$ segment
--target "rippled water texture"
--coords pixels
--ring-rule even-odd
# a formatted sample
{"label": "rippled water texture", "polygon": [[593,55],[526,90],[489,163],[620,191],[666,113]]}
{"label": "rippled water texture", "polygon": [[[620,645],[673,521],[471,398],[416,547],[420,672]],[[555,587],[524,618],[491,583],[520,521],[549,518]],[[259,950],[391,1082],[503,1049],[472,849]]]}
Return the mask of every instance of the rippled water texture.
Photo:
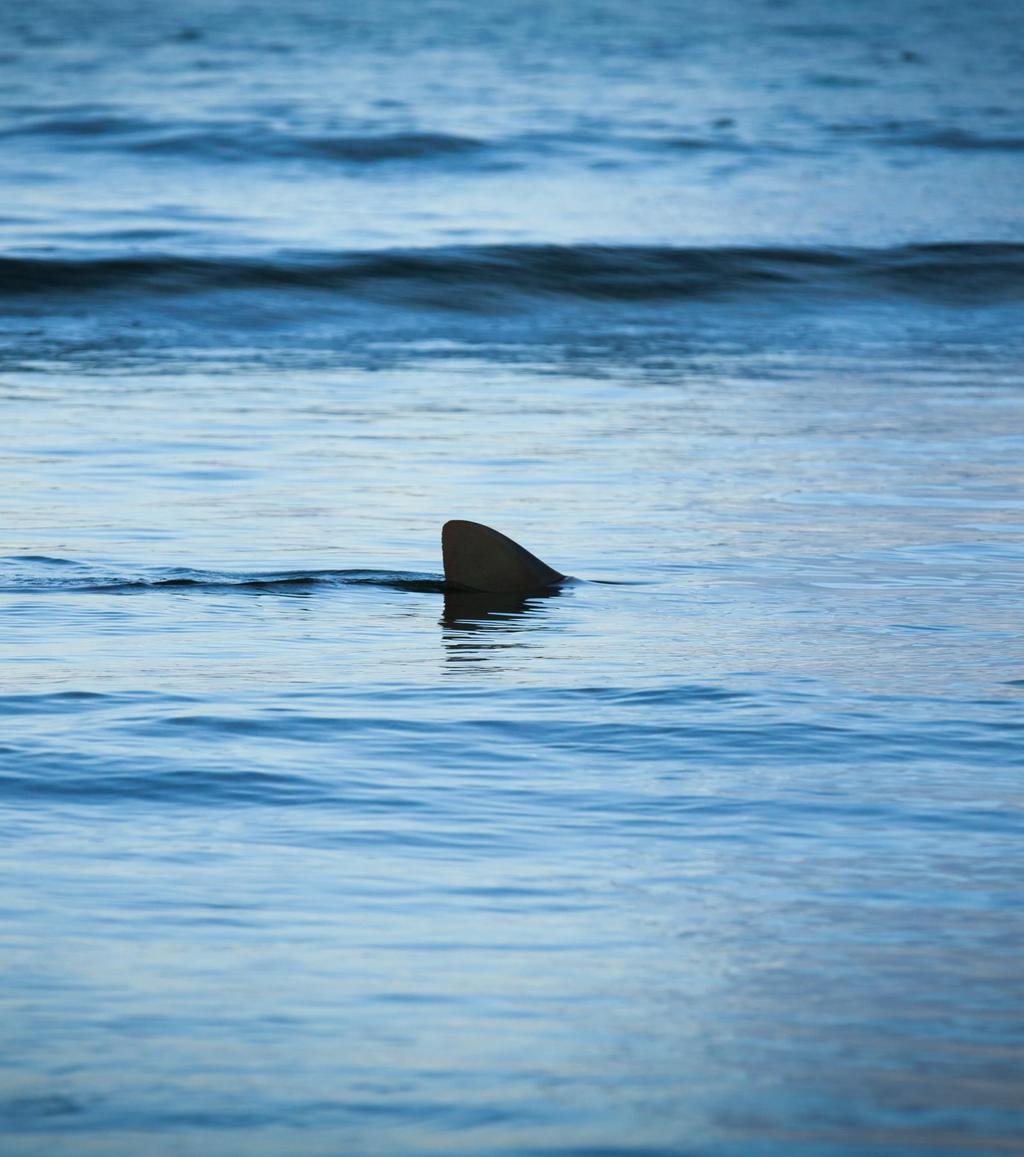
{"label": "rippled water texture", "polygon": [[[1015,5],[749,3],[271,4],[175,1],[149,13],[121,3],[45,4],[0,10],[0,1083],[2,1157],[453,1154],[585,1157],[984,1157],[1024,1150],[1024,923],[1022,919],[1024,310],[1022,19]],[[450,516],[493,523],[576,581],[525,597],[455,594],[442,583],[439,529]]]}

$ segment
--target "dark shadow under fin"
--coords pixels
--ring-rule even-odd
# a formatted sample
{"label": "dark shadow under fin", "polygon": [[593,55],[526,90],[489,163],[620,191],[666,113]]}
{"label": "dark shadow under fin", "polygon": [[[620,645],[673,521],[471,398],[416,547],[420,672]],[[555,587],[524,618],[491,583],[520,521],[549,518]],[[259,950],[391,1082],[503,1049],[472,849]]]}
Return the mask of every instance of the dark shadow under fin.
{"label": "dark shadow under fin", "polygon": [[499,593],[474,591],[448,586],[444,594],[444,607],[441,626],[460,632],[467,632],[520,630],[538,615],[546,600],[557,597],[562,593],[560,585],[550,585],[543,588],[527,592],[511,592]]}
{"label": "dark shadow under fin", "polygon": [[497,593],[511,593],[536,591],[563,581],[567,578],[506,536],[486,525],[464,520],[453,520],[444,524],[442,531],[442,550],[446,583],[456,589]]}

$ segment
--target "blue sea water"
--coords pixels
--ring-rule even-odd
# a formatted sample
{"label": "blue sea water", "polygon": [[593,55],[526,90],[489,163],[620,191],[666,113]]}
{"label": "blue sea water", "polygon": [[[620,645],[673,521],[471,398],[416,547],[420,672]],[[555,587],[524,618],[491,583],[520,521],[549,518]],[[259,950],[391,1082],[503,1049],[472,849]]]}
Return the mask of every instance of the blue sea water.
{"label": "blue sea water", "polygon": [[[1024,1151],[1024,621],[1024,13],[1012,1],[606,0],[166,1],[42,0],[0,8],[0,1147],[3,1157],[192,1157],[464,1154],[551,1157],[978,1157]],[[439,528],[451,516],[492,523],[580,582],[524,599],[452,594],[441,583]]]}

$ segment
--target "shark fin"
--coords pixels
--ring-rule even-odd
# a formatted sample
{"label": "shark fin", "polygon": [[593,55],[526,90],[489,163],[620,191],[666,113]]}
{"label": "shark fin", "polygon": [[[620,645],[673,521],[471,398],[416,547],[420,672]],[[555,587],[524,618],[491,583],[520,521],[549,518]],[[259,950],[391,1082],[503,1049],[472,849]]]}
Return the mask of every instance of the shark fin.
{"label": "shark fin", "polygon": [[550,586],[566,578],[508,537],[485,525],[465,520],[453,520],[445,523],[442,529],[442,550],[446,582],[455,588],[496,593],[526,592]]}

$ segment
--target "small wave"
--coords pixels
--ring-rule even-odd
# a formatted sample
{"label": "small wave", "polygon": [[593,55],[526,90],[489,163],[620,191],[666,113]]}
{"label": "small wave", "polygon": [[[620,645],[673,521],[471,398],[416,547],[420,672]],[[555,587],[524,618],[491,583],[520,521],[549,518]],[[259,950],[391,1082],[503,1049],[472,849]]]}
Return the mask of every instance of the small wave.
{"label": "small wave", "polygon": [[65,715],[76,710],[88,711],[105,710],[114,710],[157,702],[164,705],[168,703],[183,704],[193,702],[186,696],[172,695],[164,691],[157,693],[141,691],[99,692],[79,689],[36,693],[27,692],[10,694],[0,694],[0,716],[61,714]]}
{"label": "small wave", "polygon": [[[711,766],[726,774],[778,768],[831,769],[841,781],[863,764],[899,773],[916,766],[1022,767],[1021,726],[1015,719],[909,720],[895,726],[885,710],[798,721],[756,702],[702,701],[684,688],[679,699],[600,699],[604,709],[593,713],[556,692],[526,716],[494,709],[493,692],[477,696],[481,710],[448,710],[438,718],[409,716],[409,698],[390,707],[348,704],[340,711],[338,701],[293,707],[275,701],[220,705],[198,698],[188,702],[158,694],[98,698],[94,704],[43,705],[55,718],[13,720],[11,744],[0,752],[0,796],[9,805],[48,798],[78,805],[172,803],[211,809],[246,805],[344,808],[366,819],[417,812],[425,819],[420,838],[443,840],[435,822],[449,811],[451,792],[395,772],[417,766],[428,750],[449,769],[493,770],[459,806],[460,813],[493,818],[495,808],[520,806],[523,783],[512,783],[502,800],[499,784],[518,759],[525,766],[571,767],[589,753],[602,762],[650,769],[662,783],[691,781],[694,769]],[[951,810],[912,791],[902,799],[843,798],[835,793],[812,792],[801,801],[683,793],[672,803],[662,796],[622,797],[610,812],[615,827],[677,834],[680,820],[702,814],[712,821],[742,815],[755,826],[775,830],[793,820],[794,808],[816,827],[838,823],[876,831],[885,824],[940,830],[951,823]],[[1017,840],[1024,834],[1024,816],[995,800],[965,798],[955,809],[956,827]],[[578,809],[590,805],[586,789],[559,786],[559,804]],[[345,832],[340,839],[362,839],[366,832]],[[350,765],[353,750],[365,757]],[[525,701],[540,704],[536,690]],[[339,777],[338,763],[351,766]]]}
{"label": "small wave", "polygon": [[204,120],[149,120],[102,106],[85,105],[24,116],[0,129],[0,137],[60,142],[62,147],[173,157],[201,161],[241,163],[271,160],[301,160],[366,165],[387,162],[444,160],[481,154],[502,155],[505,166],[523,161],[523,157],[608,150],[690,152],[789,151],[790,147],[759,141],[757,145],[735,138],[732,119],[681,135],[666,125],[660,135],[616,133],[607,124],[598,132],[579,129],[570,132],[534,131],[491,140],[436,130],[412,129],[343,132],[324,128],[302,128],[261,123],[258,119]]}
{"label": "small wave", "polygon": [[959,127],[925,122],[888,120],[880,122],[863,122],[838,124],[831,126],[833,132],[844,137],[859,139],[875,145],[972,152],[1024,152],[1024,136],[1017,134],[987,135]]}
{"label": "small wave", "polygon": [[113,579],[81,585],[78,589],[97,592],[138,592],[163,589],[192,588],[205,591],[223,589],[273,592],[291,589],[306,589],[320,586],[337,587],[365,586],[415,592],[442,593],[446,588],[442,577],[395,572],[347,570],[343,571],[303,571],[274,574],[245,574],[241,575],[200,572],[173,573],[165,576]]}
{"label": "small wave", "polygon": [[[201,591],[231,590],[272,593],[299,592],[319,587],[373,587],[414,592],[441,593],[446,589],[442,576],[403,572],[364,570],[329,570],[258,573],[231,573],[182,568],[168,568],[137,574],[106,572],[70,560],[54,559],[43,556],[15,556],[7,562],[36,564],[28,569],[21,567],[6,575],[0,570],[0,593],[66,593],[73,592],[126,594],[179,589]],[[59,575],[54,573],[55,568],[62,569]]]}
{"label": "small wave", "polygon": [[43,566],[66,567],[75,567],[81,565],[74,561],[57,557],[42,555],[19,555],[11,557],[9,561],[35,564]]}
{"label": "small wave", "polygon": [[52,114],[29,117],[0,129],[0,138],[21,137],[60,137],[83,143],[103,141],[151,131],[151,123],[141,118],[128,116],[90,106],[78,108],[66,108]]}
{"label": "small wave", "polygon": [[963,130],[949,128],[910,134],[899,140],[900,144],[965,151],[981,151],[1014,152],[1024,151],[1024,136],[988,136]]}
{"label": "small wave", "polygon": [[485,312],[520,306],[533,297],[617,303],[760,299],[801,296],[820,301],[828,297],[873,299],[899,297],[956,304],[1024,299],[1024,243],[976,243],[911,245],[882,249],[828,248],[503,245],[358,252],[286,252],[262,259],[243,257],[208,258],[170,254],[82,257],[25,256],[0,258],[0,297],[11,299],[101,295],[130,298],[136,306],[142,298],[225,293],[252,295],[271,292],[279,305],[293,294],[357,298],[397,305]]}
{"label": "small wave", "polygon": [[[719,136],[679,136],[651,142],[654,146],[677,152],[693,152],[714,151],[744,153],[752,151],[751,146],[745,142],[731,137]],[[762,144],[758,147],[762,151],[766,151],[768,146]],[[770,151],[779,151],[777,145]]]}
{"label": "small wave", "polygon": [[80,111],[64,110],[57,114],[30,118],[0,130],[0,137],[59,139],[76,148],[121,150],[126,152],[236,162],[291,159],[329,161],[356,164],[443,159],[485,151],[486,143],[476,138],[434,131],[399,131],[375,133],[304,132],[270,127],[250,122],[156,122],[87,107]]}
{"label": "small wave", "polygon": [[357,164],[370,164],[392,161],[418,161],[451,157],[479,152],[485,148],[484,143],[474,139],[441,133],[419,132],[403,132],[375,135],[281,134],[265,131],[232,132],[187,129],[154,135],[131,142],[127,146],[131,151],[154,154],[175,155],[227,161],[258,161],[268,159],[300,159],[333,161]]}
{"label": "small wave", "polygon": [[18,751],[16,759],[0,767],[0,792],[8,803],[23,800],[58,799],[68,803],[91,804],[156,801],[168,803],[197,804],[206,807],[253,804],[278,807],[318,803],[331,796],[330,790],[305,776],[283,772],[225,766],[219,762],[203,767],[150,757],[143,761],[109,755],[99,758],[78,751],[28,746]]}

